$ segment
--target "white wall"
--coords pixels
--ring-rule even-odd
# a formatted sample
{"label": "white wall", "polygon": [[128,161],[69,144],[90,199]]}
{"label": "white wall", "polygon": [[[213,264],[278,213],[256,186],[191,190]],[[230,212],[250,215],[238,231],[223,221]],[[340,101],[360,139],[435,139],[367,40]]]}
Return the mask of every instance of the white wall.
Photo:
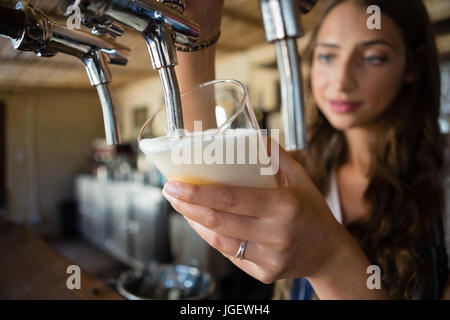
{"label": "white wall", "polygon": [[86,164],[92,140],[98,137],[104,137],[103,121],[100,104],[95,90],[76,92],[55,92],[45,91],[30,93],[0,94],[0,99],[6,103],[6,122],[7,152],[6,157],[7,173],[7,186],[9,194],[9,214],[14,221],[28,225],[34,225],[36,231],[48,234],[56,233],[58,226],[57,204],[62,200],[73,197],[73,176]]}
{"label": "white wall", "polygon": [[147,79],[141,80],[129,85],[113,89],[113,95],[120,119],[120,125],[122,140],[124,142],[136,142],[138,133],[133,126],[133,110],[144,107],[147,109],[147,117],[160,106],[164,104],[164,99],[162,87],[158,77],[152,77]]}

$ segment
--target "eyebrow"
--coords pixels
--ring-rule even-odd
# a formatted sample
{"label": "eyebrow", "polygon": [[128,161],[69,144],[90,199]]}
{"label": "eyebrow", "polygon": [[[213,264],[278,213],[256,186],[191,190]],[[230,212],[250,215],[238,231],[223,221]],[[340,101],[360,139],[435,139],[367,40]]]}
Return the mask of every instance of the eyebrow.
{"label": "eyebrow", "polygon": [[393,50],[395,51],[395,49],[393,45],[387,41],[385,40],[380,39],[376,39],[376,40],[367,41],[360,44],[360,46],[364,46],[365,47],[374,45],[383,44],[388,46]]}
{"label": "eyebrow", "polygon": [[[375,45],[383,44],[389,47],[393,50],[395,51],[395,49],[393,45],[387,41],[385,40],[380,39],[376,39],[374,40],[366,41],[359,44],[359,46],[366,47],[372,46]],[[318,47],[322,47],[335,48],[339,48],[339,45],[332,43],[319,43],[315,46]]]}

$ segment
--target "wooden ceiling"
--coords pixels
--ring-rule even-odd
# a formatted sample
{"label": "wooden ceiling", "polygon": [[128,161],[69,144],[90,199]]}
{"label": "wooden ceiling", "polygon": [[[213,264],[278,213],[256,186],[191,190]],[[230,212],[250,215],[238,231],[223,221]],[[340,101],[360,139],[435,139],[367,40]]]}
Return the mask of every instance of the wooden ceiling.
{"label": "wooden ceiling", "polygon": [[[78,89],[90,87],[86,73],[80,61],[75,58],[61,54],[49,59],[36,57],[33,53],[23,52],[13,50],[8,39],[0,38],[0,90],[4,92],[22,90],[26,88],[67,88]],[[226,0],[222,25],[222,36],[218,44],[218,55],[221,56],[239,52],[261,44],[265,43],[265,38],[258,1],[254,0]],[[144,41],[140,35],[132,30],[128,29],[117,41],[132,49],[131,59],[126,67],[112,66],[114,85],[118,86],[129,83],[134,80],[154,75]],[[450,0],[425,0],[429,12],[438,32],[438,44],[441,56],[450,58]],[[27,0],[32,4],[46,12],[54,19],[62,19],[61,11],[56,0]],[[319,8],[317,8],[303,18],[303,25],[307,31],[314,23]],[[14,6],[16,0],[0,0],[1,5]]]}

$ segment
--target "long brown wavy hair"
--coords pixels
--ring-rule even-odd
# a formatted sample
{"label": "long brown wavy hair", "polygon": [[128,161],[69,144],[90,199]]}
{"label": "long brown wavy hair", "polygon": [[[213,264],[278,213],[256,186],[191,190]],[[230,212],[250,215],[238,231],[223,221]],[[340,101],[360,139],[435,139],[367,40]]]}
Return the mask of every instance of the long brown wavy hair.
{"label": "long brown wavy hair", "polygon": [[[410,84],[405,84],[392,104],[380,118],[380,127],[374,144],[370,146],[371,154],[371,164],[369,176],[369,184],[364,194],[364,198],[370,205],[372,214],[346,226],[348,230],[358,242],[372,263],[381,266],[383,284],[394,299],[408,299],[421,298],[425,286],[431,277],[432,267],[422,253],[424,241],[432,235],[444,209],[443,183],[441,179],[444,159],[445,140],[439,129],[438,120],[440,112],[440,78],[438,57],[430,20],[421,0],[352,0],[364,9],[371,5],[380,6],[382,14],[391,18],[400,30],[407,50],[407,64],[415,73],[415,81]],[[301,156],[301,161],[317,186],[324,195],[328,191],[329,175],[346,161],[347,149],[344,134],[332,127],[312,99],[308,102],[309,120],[309,148]],[[306,62],[312,65],[316,38],[322,22],[332,9],[345,0],[330,0],[327,5],[306,49]],[[307,97],[312,97],[311,83],[307,82]]]}

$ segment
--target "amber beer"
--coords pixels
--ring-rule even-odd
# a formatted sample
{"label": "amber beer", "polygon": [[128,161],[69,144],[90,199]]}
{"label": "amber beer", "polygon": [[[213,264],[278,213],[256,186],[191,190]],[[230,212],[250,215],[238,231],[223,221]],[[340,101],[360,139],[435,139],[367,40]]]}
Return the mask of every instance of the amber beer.
{"label": "amber beer", "polygon": [[140,141],[140,148],[168,180],[175,180],[195,184],[220,184],[246,187],[269,188],[275,188],[277,184],[276,174],[278,170],[277,165],[278,161],[273,154],[269,157],[266,150],[265,141],[262,137],[261,130],[249,129],[228,129],[220,133],[215,130],[210,130],[180,137],[170,137],[166,136],[150,139],[144,139]]}

